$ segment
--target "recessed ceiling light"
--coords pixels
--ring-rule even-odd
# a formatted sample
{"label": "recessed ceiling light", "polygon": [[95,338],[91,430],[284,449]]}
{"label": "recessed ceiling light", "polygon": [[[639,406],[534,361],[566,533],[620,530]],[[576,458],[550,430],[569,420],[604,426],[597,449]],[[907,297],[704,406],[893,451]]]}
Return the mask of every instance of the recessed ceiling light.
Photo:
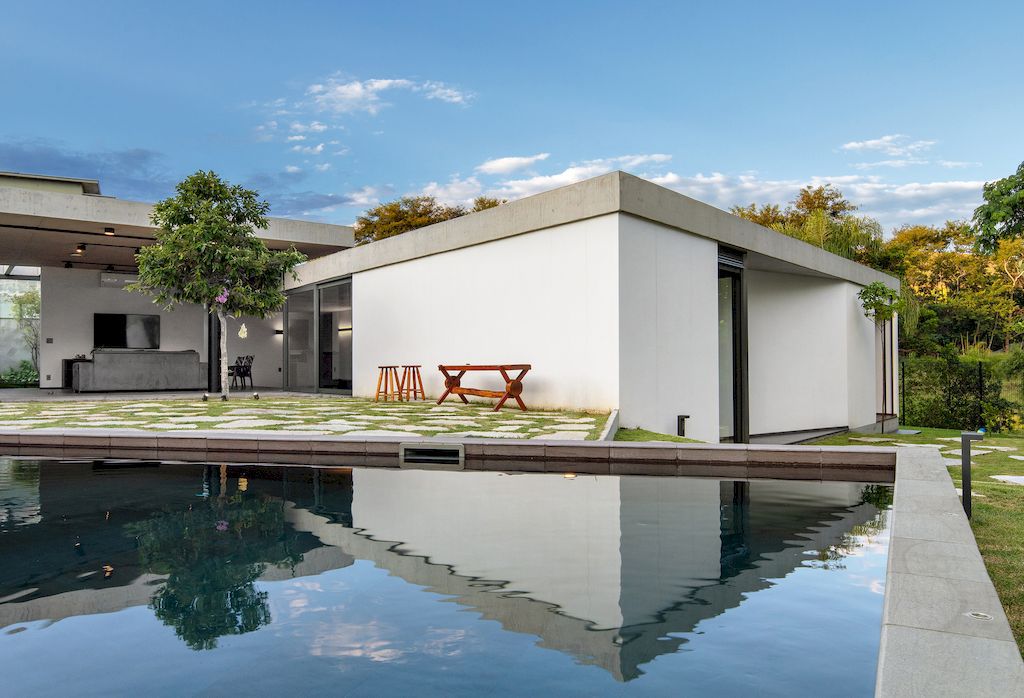
{"label": "recessed ceiling light", "polygon": [[103,231],[104,235],[109,236],[114,236],[115,234],[115,229],[112,227],[105,227]]}

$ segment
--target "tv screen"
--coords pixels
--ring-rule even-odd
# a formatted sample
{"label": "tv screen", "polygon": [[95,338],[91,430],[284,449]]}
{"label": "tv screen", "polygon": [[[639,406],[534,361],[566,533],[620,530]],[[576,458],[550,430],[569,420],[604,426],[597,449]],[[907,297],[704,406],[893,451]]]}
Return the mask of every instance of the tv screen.
{"label": "tv screen", "polygon": [[96,313],[94,317],[94,348],[117,348],[160,349],[160,315],[124,314],[106,314]]}

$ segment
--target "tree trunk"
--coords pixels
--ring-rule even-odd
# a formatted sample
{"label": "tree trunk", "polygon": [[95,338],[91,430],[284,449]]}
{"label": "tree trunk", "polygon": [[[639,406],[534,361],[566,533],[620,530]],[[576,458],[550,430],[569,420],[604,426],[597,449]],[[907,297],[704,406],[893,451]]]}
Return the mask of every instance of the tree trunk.
{"label": "tree trunk", "polygon": [[217,309],[217,315],[219,327],[220,369],[221,394],[223,399],[227,399],[229,393],[228,374],[227,330],[227,318],[223,308]]}

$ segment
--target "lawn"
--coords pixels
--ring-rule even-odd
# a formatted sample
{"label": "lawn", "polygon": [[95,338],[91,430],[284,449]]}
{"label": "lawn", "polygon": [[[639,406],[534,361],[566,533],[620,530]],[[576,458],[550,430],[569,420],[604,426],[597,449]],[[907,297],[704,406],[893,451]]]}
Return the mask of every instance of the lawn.
{"label": "lawn", "polygon": [[297,434],[340,434],[358,436],[388,435],[499,438],[539,438],[573,440],[596,439],[605,425],[607,414],[576,411],[559,411],[504,409],[498,413],[485,403],[437,405],[431,401],[377,403],[369,399],[338,397],[282,397],[239,398],[224,402],[213,397],[209,402],[191,399],[131,401],[102,401],[0,402],[0,429],[85,428],[103,428],[136,429],[169,433],[206,429],[291,432]]}
{"label": "lawn", "polygon": [[667,442],[690,443],[702,443],[697,440],[673,435],[660,433],[638,428],[630,429],[620,429],[617,430],[614,439],[618,441],[641,442]]}
{"label": "lawn", "polygon": [[[1024,437],[1017,435],[987,434],[982,442],[972,444],[973,514],[972,527],[990,576],[997,590],[1020,648],[1024,648],[1024,486],[1005,483],[992,479],[992,475],[1024,475],[1024,460],[1017,460],[1013,456],[1024,458]],[[886,445],[898,443],[939,443],[939,439],[957,438],[956,442],[949,441],[950,449],[959,451],[959,432],[954,430],[922,428],[919,436],[892,435],[893,441],[875,445]],[[814,443],[823,445],[868,445],[857,439],[879,435],[845,434],[824,438]],[[949,464],[949,470],[958,487],[960,483],[960,465]],[[1014,450],[993,450],[978,455],[976,451],[986,451],[985,445],[1004,447]],[[945,454],[947,458],[959,460],[959,455]]]}

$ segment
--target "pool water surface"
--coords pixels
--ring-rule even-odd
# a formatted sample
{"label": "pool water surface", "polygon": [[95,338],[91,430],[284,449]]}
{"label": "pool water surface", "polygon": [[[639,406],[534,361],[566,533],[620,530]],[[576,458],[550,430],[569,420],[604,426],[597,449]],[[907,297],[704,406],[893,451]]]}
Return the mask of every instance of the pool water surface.
{"label": "pool water surface", "polygon": [[188,695],[341,693],[346,695],[477,694],[872,695],[878,650],[887,552],[891,487],[850,483],[426,471],[373,468],[320,468],[0,459],[0,673],[3,695]]}

